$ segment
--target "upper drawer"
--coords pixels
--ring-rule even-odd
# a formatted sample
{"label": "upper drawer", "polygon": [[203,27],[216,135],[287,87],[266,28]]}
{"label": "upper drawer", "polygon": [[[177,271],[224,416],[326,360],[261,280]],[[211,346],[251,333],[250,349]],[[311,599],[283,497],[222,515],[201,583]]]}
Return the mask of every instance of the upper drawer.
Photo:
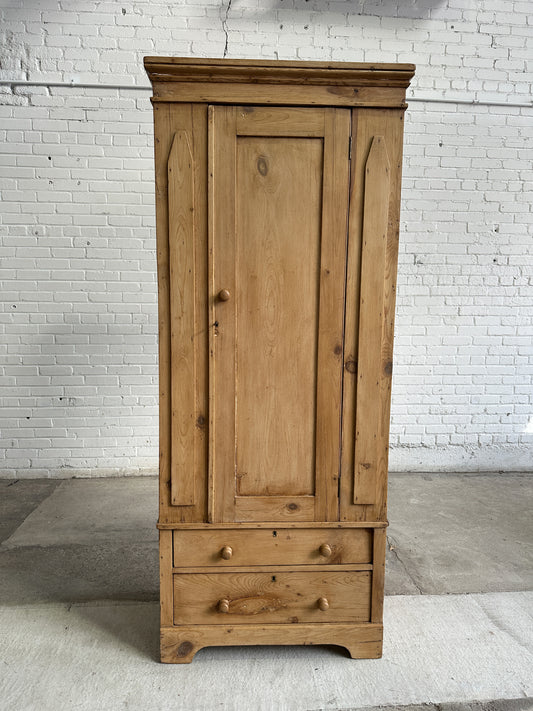
{"label": "upper drawer", "polygon": [[247,529],[179,530],[174,532],[174,563],[175,567],[226,566],[293,565],[305,564],[330,565],[372,563],[372,529]]}

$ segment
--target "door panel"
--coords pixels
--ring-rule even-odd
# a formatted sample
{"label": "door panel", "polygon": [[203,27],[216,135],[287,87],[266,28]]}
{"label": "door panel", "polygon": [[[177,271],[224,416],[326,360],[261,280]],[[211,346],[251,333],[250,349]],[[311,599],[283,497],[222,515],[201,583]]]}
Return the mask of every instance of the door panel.
{"label": "door panel", "polygon": [[219,106],[210,108],[210,270],[211,298],[210,387],[212,409],[210,421],[210,511],[212,521],[337,520],[338,498],[344,290],[348,188],[349,112],[343,109],[244,108]]}
{"label": "door panel", "polygon": [[237,315],[236,364],[238,388],[236,404],[236,462],[237,496],[300,496],[314,493],[314,457],[317,367],[317,331],[322,163],[323,143],[321,138],[263,137],[242,137],[237,142],[236,194],[245,198],[237,201],[236,228]]}

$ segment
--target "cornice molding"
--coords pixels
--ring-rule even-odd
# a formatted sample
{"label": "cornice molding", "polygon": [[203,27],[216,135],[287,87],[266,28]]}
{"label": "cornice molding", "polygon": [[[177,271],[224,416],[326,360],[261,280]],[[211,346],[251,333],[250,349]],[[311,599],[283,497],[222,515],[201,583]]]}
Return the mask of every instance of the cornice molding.
{"label": "cornice molding", "polygon": [[345,87],[372,86],[407,88],[416,68],[413,64],[350,63],[338,62],[315,62],[207,59],[164,57],[144,57],[144,65],[151,82],[198,82],[244,84],[271,84],[309,86],[341,86]]}

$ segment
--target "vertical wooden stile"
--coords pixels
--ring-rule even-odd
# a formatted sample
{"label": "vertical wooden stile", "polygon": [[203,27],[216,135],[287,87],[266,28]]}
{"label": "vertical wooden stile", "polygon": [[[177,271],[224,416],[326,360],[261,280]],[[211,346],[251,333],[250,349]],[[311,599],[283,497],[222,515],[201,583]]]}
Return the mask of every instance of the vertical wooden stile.
{"label": "vertical wooden stile", "polygon": [[349,198],[349,160],[350,114],[342,109],[327,109],[325,115],[322,234],[319,312],[319,333],[318,372],[325,375],[319,379],[317,391],[316,479],[317,485],[315,516],[317,520],[329,521],[338,520],[338,483],[340,472],[340,451],[341,441],[342,373],[347,225]]}
{"label": "vertical wooden stile", "polygon": [[169,284],[168,213],[168,174],[167,165],[171,138],[169,108],[167,104],[154,105],[154,138],[157,256],[158,287],[159,381],[159,482],[160,520],[166,520],[168,515],[170,488],[171,410],[170,396],[171,360],[168,315],[170,307]]}
{"label": "vertical wooden stile", "polygon": [[197,450],[195,421],[196,415],[196,362],[194,350],[195,318],[194,204],[193,155],[187,131],[176,131],[168,162],[169,243],[170,247],[170,320],[171,356],[173,365],[171,387],[172,435],[171,460],[171,504],[180,506],[195,505],[194,491],[196,470],[195,455]]}
{"label": "vertical wooden stile", "polygon": [[381,356],[383,328],[383,312],[385,292],[384,280],[387,248],[388,218],[390,194],[390,168],[384,136],[374,136],[366,162],[364,196],[359,329],[358,374],[357,389],[354,476],[354,504],[373,504],[375,500],[378,469],[381,417],[381,405],[380,388],[383,365]]}
{"label": "vertical wooden stile", "polygon": [[372,591],[371,610],[371,622],[376,623],[381,623],[383,619],[384,587],[385,571],[386,537],[386,528],[375,528],[373,532],[373,557]]}
{"label": "vertical wooden stile", "polygon": [[[235,343],[236,334],[235,313],[235,169],[236,159],[235,142],[235,107],[210,107],[208,120],[209,126],[209,205],[210,209],[209,234],[209,285],[208,300],[210,311],[209,327],[210,335],[210,417],[208,462],[210,487],[209,492],[209,514],[211,522],[231,521],[234,515],[235,483]],[[218,292],[226,288],[233,297],[224,304],[219,301]],[[226,438],[218,438],[218,432],[227,432]],[[217,407],[217,402],[226,403],[226,408]],[[231,376],[227,377],[228,365]]]}
{"label": "vertical wooden stile", "polygon": [[160,578],[160,617],[162,626],[173,624],[173,592],[172,588],[173,578],[172,573],[173,557],[172,553],[173,547],[172,530],[161,530],[159,534]]}

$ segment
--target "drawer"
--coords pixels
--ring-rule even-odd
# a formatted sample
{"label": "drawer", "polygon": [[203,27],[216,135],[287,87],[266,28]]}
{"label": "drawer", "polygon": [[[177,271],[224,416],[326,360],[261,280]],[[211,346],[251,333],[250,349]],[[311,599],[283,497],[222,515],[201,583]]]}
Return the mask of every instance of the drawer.
{"label": "drawer", "polygon": [[268,529],[250,529],[180,530],[174,532],[174,567],[198,567],[207,566],[232,567],[262,565],[297,565],[301,564],[332,565],[345,565],[372,562],[372,529],[289,529],[272,528]]}
{"label": "drawer", "polygon": [[306,572],[276,570],[266,573],[243,572],[239,573],[187,573],[174,575],[174,624],[228,624],[273,623],[368,622],[370,618],[371,588],[371,573],[367,571],[336,571],[320,569]]}

